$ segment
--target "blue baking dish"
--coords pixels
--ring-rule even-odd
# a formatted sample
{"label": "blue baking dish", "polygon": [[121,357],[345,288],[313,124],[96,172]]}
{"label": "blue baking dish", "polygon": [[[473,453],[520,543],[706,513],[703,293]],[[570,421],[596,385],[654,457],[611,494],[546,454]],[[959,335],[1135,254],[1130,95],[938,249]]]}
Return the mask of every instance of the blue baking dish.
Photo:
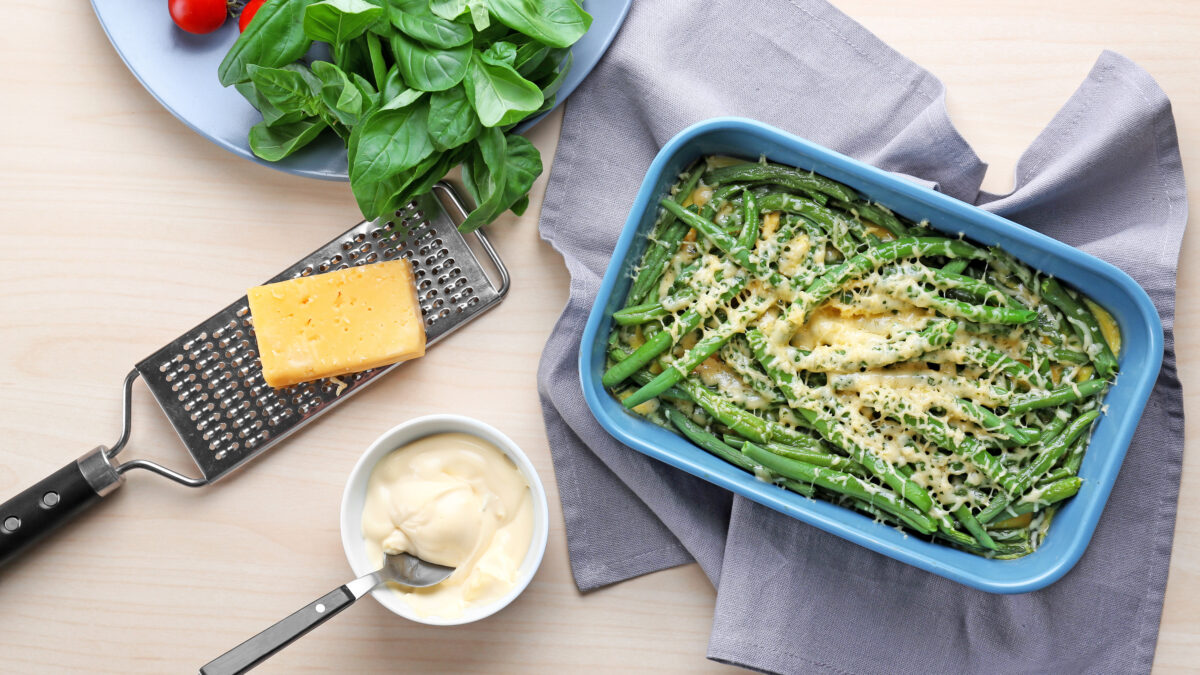
{"label": "blue baking dish", "polygon": [[[980,590],[997,593],[1023,593],[1043,588],[1062,577],[1080,559],[1092,536],[1162,363],[1163,345],[1162,322],[1144,289],[1118,268],[1008,220],[764,124],[742,118],[715,118],[693,125],[672,138],[655,157],[635,199],[583,333],[579,361],[582,389],[591,411],[607,432],[636,450],[807,523],[888,556]],[[658,212],[658,202],[693,159],[714,154],[756,159],[762,155],[775,162],[811,170],[847,184],[866,197],[914,220],[928,220],[933,228],[987,245],[998,245],[1030,265],[1083,290],[1112,314],[1123,332],[1119,376],[1106,395],[1107,412],[1098,423],[1079,475],[1085,480],[1080,491],[1059,510],[1042,545],[1034,554],[1015,560],[990,560],[905,534],[858,513],[823,501],[810,499],[762,481],[626,410],[601,384],[612,312],[620,308]]]}

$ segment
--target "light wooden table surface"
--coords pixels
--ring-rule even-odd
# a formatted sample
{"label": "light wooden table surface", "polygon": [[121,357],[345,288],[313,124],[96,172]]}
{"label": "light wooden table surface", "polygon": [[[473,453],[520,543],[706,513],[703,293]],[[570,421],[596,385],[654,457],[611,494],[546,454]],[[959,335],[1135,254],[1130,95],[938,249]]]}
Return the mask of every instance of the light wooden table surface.
{"label": "light wooden table surface", "polygon": [[[267,673],[302,669],[500,671],[534,670],[721,669],[703,659],[715,593],[694,564],[581,596],[572,584],[553,473],[535,389],[535,371],[542,344],[566,299],[568,280],[559,257],[537,237],[536,220],[546,176],[542,176],[525,218],[504,217],[489,229],[514,276],[513,292],[500,308],[221,484],[196,492],[137,471],[108,502],[0,574],[0,672],[102,671],[193,672],[199,665],[347,579],[336,519],[344,479],[361,450],[384,429],[413,416],[454,410],[497,425],[526,449],[544,478],[551,500],[551,534],[545,562],[528,592],[500,616],[471,626],[441,630],[409,624],[366,600],[268,662]],[[119,433],[119,383],[133,363],[359,219],[347,186],[292,177],[231,156],[177,122],[146,93],[114,53],[85,1],[6,0],[0,7],[0,159],[0,472],[0,496],[8,497],[99,443],[111,444]],[[1006,192],[1017,157],[1080,82],[1103,47],[1121,51],[1148,69],[1173,99],[1186,171],[1200,182],[1200,4],[1189,0],[1129,2],[1110,0],[989,2],[944,0],[843,0],[838,6],[946,81],[953,120],[992,167],[984,188]],[[1187,390],[1189,448],[1156,666],[1164,672],[1196,669],[1200,654],[1200,461],[1195,457],[1200,405],[1200,296],[1184,291],[1178,300],[1179,365]],[[186,468],[186,455],[144,388],[134,399],[134,434],[125,457],[144,456]],[[549,165],[560,124],[556,114],[531,135]],[[1178,283],[1183,290],[1200,285],[1200,270],[1184,262]],[[1200,253],[1200,238],[1192,233],[1183,244],[1185,262]],[[147,11],[163,11],[164,0],[143,0]]]}

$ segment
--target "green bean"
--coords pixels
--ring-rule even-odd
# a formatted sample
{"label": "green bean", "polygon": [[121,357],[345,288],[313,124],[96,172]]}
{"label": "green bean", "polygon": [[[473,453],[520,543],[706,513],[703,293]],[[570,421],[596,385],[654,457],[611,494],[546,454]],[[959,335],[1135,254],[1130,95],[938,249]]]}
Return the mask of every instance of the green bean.
{"label": "green bean", "polygon": [[928,516],[909,505],[894,493],[861,480],[850,474],[780,456],[748,442],[740,450],[747,458],[769,470],[796,481],[813,484],[836,493],[864,500],[890,513],[922,533],[929,534],[937,530],[937,524]]}
{"label": "green bean", "polygon": [[1066,426],[1069,420],[1069,416],[1061,416],[1057,414],[1051,420],[1043,429],[1037,441],[1044,445],[1049,444],[1053,439],[1059,435]]}
{"label": "green bean", "polygon": [[963,413],[984,429],[998,436],[998,443],[1003,447],[1009,447],[1032,444],[1041,435],[1036,431],[1016,427],[1009,421],[1000,417],[993,412],[966,399],[958,399],[957,403]]}
{"label": "green bean", "polygon": [[[672,346],[677,338],[697,328],[706,316],[702,315],[693,308],[678,317],[671,330],[658,333],[649,339],[626,360],[611,367],[602,375],[602,384],[607,387],[613,387],[626,379],[635,372],[644,367],[652,360]],[[745,278],[737,278],[720,296],[720,302],[727,302],[743,290],[745,282]]]}
{"label": "green bean", "polygon": [[[1071,477],[1076,473],[1068,467],[1064,466],[1047,474],[1037,481],[1036,485],[1042,485],[1055,482],[1067,478]],[[1080,447],[1082,444],[1077,441],[1075,447]]]}
{"label": "green bean", "polygon": [[[622,325],[638,325],[666,317],[670,312],[665,309],[662,302],[652,302],[628,307],[613,313],[613,318],[616,323]],[[679,295],[668,299],[668,302],[682,298],[694,297],[695,292],[688,289]]]}
{"label": "green bean", "polygon": [[[1039,477],[1048,471],[1089,427],[1099,414],[1097,411],[1087,411],[1066,426],[1061,435],[1044,448],[1032,464],[1021,473],[1014,489],[1008,491],[1008,495],[1018,496],[1026,492]],[[1008,497],[1000,495],[977,517],[983,523],[991,522],[1012,500]]]}
{"label": "green bean", "polygon": [[731,339],[719,352],[720,358],[761,396],[771,403],[778,403],[783,401],[782,397],[771,380],[757,365],[745,342],[744,337],[739,335]]}
{"label": "green bean", "polygon": [[1105,379],[1116,371],[1118,366],[1116,357],[1105,339],[1095,316],[1081,303],[1076,300],[1051,277],[1042,282],[1042,297],[1066,314],[1068,322],[1084,344],[1093,346],[1096,352],[1091,358],[1097,372]]}
{"label": "green bean", "polygon": [[963,505],[954,510],[954,515],[967,529],[974,537],[981,547],[992,550],[998,549],[996,542],[991,538],[983,527],[973,515],[969,507]]}
{"label": "green bean", "polygon": [[729,445],[736,448],[740,448],[747,442],[756,442],[761,447],[775,454],[785,457],[817,466],[820,466],[866,477],[867,472],[862,466],[847,457],[831,454],[828,450],[820,449],[820,442],[813,438],[813,447],[819,449],[797,447],[789,444],[774,442],[761,443],[751,439],[741,439],[727,436],[723,439]]}
{"label": "green bean", "polygon": [[864,217],[898,238],[909,236],[908,230],[895,215],[881,206],[862,201],[857,201],[852,203],[840,200],[833,200],[836,206],[861,218]]}
{"label": "green bean", "polygon": [[1004,508],[999,514],[1004,519],[1016,517],[1064,500],[1077,494],[1083,483],[1083,479],[1076,477],[1068,477],[1048,484],[1041,488],[1037,499],[1022,501]]}
{"label": "green bean", "polygon": [[1070,384],[1045,393],[1040,393],[1023,397],[1008,407],[1011,414],[1018,414],[1031,410],[1059,406],[1069,402],[1078,401],[1096,394],[1104,390],[1108,383],[1106,381],[1093,379],[1082,382]]}
{"label": "green bean", "polygon": [[904,289],[907,299],[916,306],[933,309],[946,316],[965,319],[978,323],[1016,325],[1029,323],[1037,319],[1037,313],[1031,310],[973,304],[948,298],[944,298],[924,291],[920,286],[913,284]]}
{"label": "green bean", "polygon": [[[1018,302],[995,287],[972,277],[946,270],[913,265],[894,267],[894,272],[915,278],[945,291],[960,291],[965,298],[982,302],[993,300],[1013,309],[1024,309]],[[962,262],[965,268],[966,261],[961,259],[951,262]]]}
{"label": "green bean", "polygon": [[1068,454],[1064,464],[1064,470],[1068,471],[1072,474],[1078,474],[1088,445],[1086,438],[1081,437]]}
{"label": "green bean", "polygon": [[643,387],[623,401],[623,405],[630,408],[653,398],[682,379],[717,351],[737,333],[741,332],[745,317],[753,318],[767,309],[766,304],[758,302],[752,298],[737,308],[728,310],[730,314],[736,313],[743,315],[743,321],[726,321],[703,337],[681,358],[663,371],[655,380]]}
{"label": "green bean", "polygon": [[[627,306],[640,304],[658,282],[671,258],[690,227],[676,222],[676,216],[668,212],[663,217],[656,229],[656,236],[651,239],[651,244],[644,257],[643,264],[631,286],[626,302]],[[674,194],[674,199],[681,203],[693,192],[703,172],[704,165],[701,161],[686,177],[681,188]]]}
{"label": "green bean", "polygon": [[668,200],[664,200],[660,203],[670,212],[675,214],[684,222],[695,229],[709,240],[721,250],[727,253],[741,265],[757,277],[771,276],[773,285],[781,286],[787,283],[781,276],[766,269],[751,257],[751,249],[744,246],[739,246],[736,239],[719,228],[715,223],[689,211]]}
{"label": "green bean", "polygon": [[732,464],[752,473],[755,469],[755,464],[736,450],[725,444],[715,436],[698,425],[685,415],[673,407],[664,405],[668,419],[684,436],[703,449]]}
{"label": "green bean", "polygon": [[1046,382],[1044,378],[1031,367],[996,350],[975,345],[968,345],[963,348],[963,352],[969,362],[981,366],[987,370],[1001,373],[1037,386],[1043,386]]}
{"label": "green bean", "polygon": [[804,294],[785,312],[784,319],[793,331],[808,320],[813,310],[831,296],[848,281],[859,277],[887,263],[906,257],[918,257],[928,255],[937,255],[945,257],[974,257],[983,254],[979,249],[962,241],[940,238],[908,238],[891,241],[855,256],[830,269],[806,288]]}
{"label": "green bean", "polygon": [[1065,348],[1056,348],[1050,352],[1055,361],[1070,363],[1078,365],[1083,365],[1091,362],[1087,355],[1077,351]]}
{"label": "green bean", "polygon": [[811,172],[803,172],[796,169],[774,164],[746,163],[715,169],[707,174],[707,182],[713,186],[731,182],[768,182],[795,189],[820,192],[836,199],[849,202],[855,200],[857,196],[851,189],[837,182]]}
{"label": "green bean", "polygon": [[[676,387],[673,387],[662,393],[662,397],[676,400],[693,401],[692,397],[686,392]],[[632,374],[630,378],[635,384],[644,385],[652,380],[654,376],[648,370],[642,369]],[[609,356],[614,362],[618,363],[627,359],[630,354],[619,348],[614,348],[609,351]]]}
{"label": "green bean", "polygon": [[941,268],[943,272],[950,274],[961,274],[967,267],[970,261],[963,259],[957,259],[949,262]]}
{"label": "green bean", "polygon": [[760,205],[763,211],[780,211],[799,215],[812,221],[822,228],[833,240],[840,251],[848,257],[853,254],[858,241],[851,234],[852,230],[859,240],[865,239],[865,230],[860,223],[840,216],[834,211],[807,198],[785,193],[770,193],[763,196]]}
{"label": "green bean", "polygon": [[745,437],[763,443],[768,442],[771,437],[771,428],[768,421],[748,411],[744,410],[717,394],[712,392],[696,381],[686,379],[676,385],[713,418]]}
{"label": "green bean", "polygon": [[755,242],[759,239],[759,235],[761,220],[761,214],[758,207],[757,200],[751,192],[745,191],[743,195],[743,220],[742,229],[734,244],[738,249],[753,250]]}
{"label": "green bean", "polygon": [[996,530],[989,530],[989,534],[996,543],[1028,542],[1030,534],[1029,528],[1016,528]]}
{"label": "green bean", "polygon": [[932,508],[932,499],[926,491],[898,471],[895,467],[868,450],[851,441],[842,424],[837,421],[840,415],[821,416],[815,411],[801,406],[794,377],[774,364],[775,360],[766,348],[767,338],[755,328],[746,334],[756,357],[767,373],[771,376],[790,403],[826,441],[839,448],[898,493],[910,501],[923,513]]}
{"label": "green bean", "polygon": [[985,475],[1010,493],[1015,490],[1018,477],[1013,475],[997,458],[990,454],[985,446],[972,438],[964,435],[961,440],[956,440],[943,422],[929,415],[914,415],[907,411],[907,406],[901,401],[888,400],[880,402],[886,405],[881,412],[901,423],[908,425],[937,446],[944,448],[969,460]]}

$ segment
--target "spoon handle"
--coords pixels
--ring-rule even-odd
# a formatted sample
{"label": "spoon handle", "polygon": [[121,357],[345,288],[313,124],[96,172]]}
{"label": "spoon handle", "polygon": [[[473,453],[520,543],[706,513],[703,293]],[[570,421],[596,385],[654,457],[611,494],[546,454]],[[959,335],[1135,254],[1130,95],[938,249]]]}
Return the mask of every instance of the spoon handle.
{"label": "spoon handle", "polygon": [[361,594],[355,594],[347,585],[343,585],[311,603],[205,665],[200,670],[201,675],[233,675],[246,672],[354,603]]}

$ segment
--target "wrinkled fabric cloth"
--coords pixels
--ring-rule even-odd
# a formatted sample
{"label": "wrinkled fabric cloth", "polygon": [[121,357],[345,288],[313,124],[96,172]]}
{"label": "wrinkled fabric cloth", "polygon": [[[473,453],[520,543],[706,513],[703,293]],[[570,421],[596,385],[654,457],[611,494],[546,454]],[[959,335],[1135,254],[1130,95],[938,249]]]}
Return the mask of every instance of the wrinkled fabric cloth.
{"label": "wrinkled fabric cloth", "polygon": [[[979,190],[986,166],[956,131],[947,116],[942,83],[821,0],[768,0],[759,4],[639,0],[601,63],[568,101],[541,217],[541,235],[563,255],[571,277],[570,298],[546,345],[537,379],[566,522],[570,559],[578,588],[584,591],[680,564],[697,561],[718,590],[708,657],[767,672],[1144,672],[1152,664],[1171,548],[1184,442],[1182,394],[1176,371],[1173,333],[1176,268],[1188,207],[1170,101],[1147,73],[1121,55],[1104,51],[1083,84],[1020,159],[1013,193],[993,196]],[[584,402],[576,363],[582,330],[641,179],[659,148],[675,134],[696,121],[728,114],[758,119],[1012,219],[1115,264],[1133,276],[1151,296],[1164,323],[1166,352],[1161,372],[1091,545],[1072,573],[1042,591],[1010,597],[980,592],[884,557],[659,463],[615,441],[596,422]]]}

